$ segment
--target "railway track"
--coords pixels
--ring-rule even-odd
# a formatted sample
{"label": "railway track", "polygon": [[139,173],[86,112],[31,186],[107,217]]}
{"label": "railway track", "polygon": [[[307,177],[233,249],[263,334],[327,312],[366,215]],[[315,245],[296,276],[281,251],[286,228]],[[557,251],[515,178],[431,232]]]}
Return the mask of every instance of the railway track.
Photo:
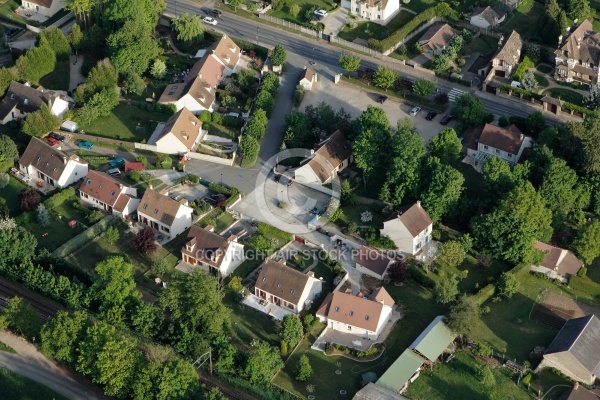
{"label": "railway track", "polygon": [[217,387],[228,399],[233,400],[257,400],[251,396],[233,389],[227,388],[229,387],[219,385],[214,381],[203,376],[199,377],[201,383],[204,385],[207,391],[215,387]]}
{"label": "railway track", "polygon": [[23,287],[17,283],[11,282],[3,278],[0,278],[0,307],[4,309],[7,305],[10,298],[17,296],[22,298],[28,302],[38,313],[42,321],[46,321],[49,317],[56,315],[57,311],[64,311],[67,309],[55,302],[45,298],[41,295]]}

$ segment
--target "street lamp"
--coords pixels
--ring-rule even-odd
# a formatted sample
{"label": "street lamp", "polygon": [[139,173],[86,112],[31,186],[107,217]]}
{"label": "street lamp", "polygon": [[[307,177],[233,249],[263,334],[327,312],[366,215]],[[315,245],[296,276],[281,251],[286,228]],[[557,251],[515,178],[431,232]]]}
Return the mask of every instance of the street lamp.
{"label": "street lamp", "polygon": [[316,64],[315,60],[314,51],[315,53],[315,49],[313,46],[312,51],[312,58],[311,65],[315,66],[314,65]]}
{"label": "street lamp", "polygon": [[281,195],[281,201],[283,201],[283,190],[280,191]]}
{"label": "street lamp", "polygon": [[221,185],[223,185],[223,181],[222,176],[223,175],[221,172],[220,176],[221,174]]}

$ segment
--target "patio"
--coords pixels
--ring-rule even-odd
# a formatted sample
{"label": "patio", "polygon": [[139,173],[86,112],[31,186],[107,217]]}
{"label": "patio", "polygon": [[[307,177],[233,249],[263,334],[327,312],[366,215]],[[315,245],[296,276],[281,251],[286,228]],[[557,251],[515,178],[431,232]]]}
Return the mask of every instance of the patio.
{"label": "patio", "polygon": [[33,174],[27,174],[15,168],[11,168],[11,173],[19,180],[23,182],[27,185],[45,194],[49,193],[57,189],[45,180]]}
{"label": "patio", "polygon": [[271,316],[276,319],[281,321],[287,315],[292,313],[292,312],[284,308],[278,306],[262,299],[258,297],[253,294],[249,294],[242,300],[242,304],[243,304]]}
{"label": "patio", "polygon": [[415,256],[416,259],[425,263],[426,264],[430,264],[434,261],[438,254],[439,248],[440,243],[436,241],[432,240],[423,247],[420,253]]}
{"label": "patio", "polygon": [[19,15],[25,19],[29,21],[34,21],[40,23],[42,23],[46,21],[49,17],[38,13],[31,9],[24,8],[20,6],[15,10],[15,14]]}

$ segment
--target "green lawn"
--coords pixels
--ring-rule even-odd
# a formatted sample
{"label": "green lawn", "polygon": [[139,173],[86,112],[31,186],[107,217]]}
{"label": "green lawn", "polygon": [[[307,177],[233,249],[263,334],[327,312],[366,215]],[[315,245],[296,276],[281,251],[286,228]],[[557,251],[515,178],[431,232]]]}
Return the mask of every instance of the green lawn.
{"label": "green lawn", "polygon": [[18,195],[21,190],[27,187],[25,184],[12,176],[10,176],[9,184],[4,188],[3,187],[0,198],[1,197],[5,199],[8,207],[10,216],[14,217],[20,214],[21,210],[19,204]]}
{"label": "green lawn", "polygon": [[279,347],[280,336],[277,332],[277,326],[273,318],[266,314],[235,301],[229,294],[223,302],[231,309],[231,317],[232,337],[235,342],[245,348],[249,348],[252,341],[256,339],[266,341],[274,346]]}
{"label": "green lawn", "polygon": [[[378,228],[382,228],[383,224],[384,218],[380,211],[381,207],[366,205],[359,205],[355,206],[343,206],[342,209],[343,212],[341,217],[336,222],[336,224],[342,226],[347,225],[351,222],[355,222],[359,226],[372,226]],[[372,213],[373,217],[372,221],[368,222],[361,222],[361,214],[366,211],[370,211]]]}
{"label": "green lawn", "polygon": [[477,368],[482,364],[471,353],[464,351],[458,351],[455,358],[449,363],[435,363],[432,370],[426,369],[420,375],[418,379],[409,386],[406,396],[414,400],[433,400],[494,399],[498,394],[502,398],[516,400],[520,399],[529,400],[530,396],[522,389],[515,385],[516,381],[507,376],[505,372],[498,368],[493,369],[495,384],[491,387],[485,387],[476,376]]}
{"label": "green lawn", "polygon": [[462,52],[462,54],[469,55],[475,52],[477,52],[481,54],[485,54],[498,49],[498,39],[483,34],[478,37],[473,39],[472,42],[467,45]]}
{"label": "green lawn", "polygon": [[146,108],[141,108],[134,105],[129,105],[121,103],[113,110],[109,116],[98,118],[88,125],[82,124],[81,129],[87,134],[127,141],[137,142],[148,139],[152,133],[158,122],[165,122],[169,117],[168,115],[148,111]]}
{"label": "green lawn", "polygon": [[53,210],[69,221],[71,220],[75,220],[87,226],[91,225],[90,224],[87,219],[88,212],[82,211],[84,210],[79,210],[73,207],[73,202],[78,200],[74,197],[69,199],[62,204],[54,208]]}
{"label": "green lawn", "polygon": [[51,251],[53,251],[80,233],[85,229],[79,224],[72,228],[68,226],[69,218],[59,218],[59,215],[54,211],[50,210],[50,224],[45,227],[40,227],[37,220],[35,211],[24,213],[17,218],[17,222],[28,230],[34,235],[38,242],[39,246],[44,247]]}
{"label": "green lawn", "polygon": [[572,103],[576,105],[583,106],[583,102],[584,96],[579,93],[573,91],[568,89],[560,88],[552,88],[545,91],[541,94],[546,95],[566,101]]}
{"label": "green lawn", "polygon": [[61,400],[66,398],[56,393],[47,387],[40,384],[32,380],[16,374],[4,368],[0,368],[0,390],[3,399],[28,400]]}
{"label": "green lawn", "polygon": [[468,255],[464,262],[457,267],[450,268],[450,267],[439,262],[440,270],[437,274],[430,273],[429,276],[433,279],[438,281],[441,277],[440,271],[448,274],[453,274],[460,277],[462,271],[467,270],[468,274],[466,278],[460,280],[459,287],[460,292],[471,294],[475,294],[478,290],[488,284],[488,278],[493,279],[495,282],[502,272],[510,270],[512,267],[507,264],[497,260],[492,260],[492,265],[484,270],[477,267],[477,260],[472,255]]}
{"label": "green lawn", "polygon": [[64,72],[69,70],[69,59],[66,60],[57,62],[57,66],[52,72],[45,76],[40,80],[40,84],[45,88],[55,90],[61,90],[68,91],[70,83],[70,74]]}
{"label": "green lawn", "polygon": [[20,25],[23,26],[28,22],[24,18],[19,15],[17,15],[13,12],[22,4],[15,0],[6,0],[0,7],[0,13],[3,17]]}
{"label": "green lawn", "polygon": [[549,86],[549,82],[547,78],[544,76],[540,74],[536,73],[534,73],[535,78],[540,88],[544,88],[548,86]]}
{"label": "green lawn", "polygon": [[412,13],[403,10],[399,13],[385,26],[372,22],[361,22],[356,24],[356,27],[352,28],[345,26],[338,34],[339,37],[345,40],[350,41],[360,38],[367,40],[374,38],[380,40],[387,38],[391,34],[402,27],[414,17]]}
{"label": "green lawn", "polygon": [[544,13],[544,5],[532,0],[524,0],[513,14],[507,18],[507,21],[500,26],[500,31],[507,35],[515,29],[524,39],[529,39],[538,38],[539,33],[537,27],[539,17]]}
{"label": "green lawn", "polygon": [[544,394],[544,400],[556,400],[569,388],[565,387],[560,387],[553,389],[550,393],[546,392],[551,388],[557,385],[563,385],[572,386],[573,382],[559,375],[553,370],[546,368],[537,376],[531,382],[531,392],[535,395],[537,395],[538,388]]}
{"label": "green lawn", "polygon": [[236,139],[237,135],[236,131],[218,124],[213,123],[209,123],[208,125],[207,123],[208,129],[208,133],[211,135],[222,137],[233,141]]}
{"label": "green lawn", "polygon": [[553,68],[553,67],[543,64],[539,64],[541,65],[536,66],[536,70],[537,70],[540,72],[548,74],[548,73],[552,72]]}
{"label": "green lawn", "polygon": [[[332,10],[332,3],[321,0],[288,0],[282,9],[278,11],[274,10],[269,11],[268,14],[274,17],[283,19],[290,22],[302,24],[308,22],[306,18],[306,14],[312,7],[316,7],[318,9],[323,9],[327,11]],[[293,4],[296,4],[300,6],[300,10],[299,14],[295,17],[290,14],[290,9]]]}
{"label": "green lawn", "polygon": [[433,0],[411,0],[409,3],[405,4],[401,4],[402,7],[405,8],[409,9],[418,13],[423,11],[428,8],[433,6],[439,1]]}
{"label": "green lawn", "polygon": [[311,257],[305,257],[304,255],[300,254],[296,254],[295,256],[290,258],[291,259],[286,260],[286,265],[292,268],[294,268],[300,271],[302,271],[307,268],[311,265],[314,259]]}
{"label": "green lawn", "polygon": [[199,226],[204,227],[208,225],[210,221],[215,230],[215,232],[219,233],[224,230],[232,224],[236,220],[230,213],[222,211],[220,208],[216,208],[211,211],[203,218],[197,223]]}

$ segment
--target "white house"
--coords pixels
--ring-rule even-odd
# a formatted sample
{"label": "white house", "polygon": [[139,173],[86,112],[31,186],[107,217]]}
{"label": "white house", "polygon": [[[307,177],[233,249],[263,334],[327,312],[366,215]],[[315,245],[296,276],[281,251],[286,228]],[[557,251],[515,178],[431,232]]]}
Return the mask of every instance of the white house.
{"label": "white house", "polygon": [[583,267],[584,262],[576,257],[570,251],[563,249],[538,241],[534,242],[534,248],[544,253],[544,257],[539,265],[532,264],[529,271],[542,273],[554,279],[558,279],[564,283],[568,283],[568,278],[576,274]]}
{"label": "white house", "polygon": [[147,189],[138,206],[137,211],[140,222],[147,225],[167,237],[172,238],[180,234],[192,225],[192,217],[193,209],[189,207],[186,199],[177,201],[159,193],[151,189]]}
{"label": "white house", "polygon": [[519,63],[524,42],[519,34],[513,30],[505,42],[503,35],[499,40],[499,49],[492,59],[491,65],[493,69],[489,72],[494,76],[503,77],[510,77]]}
{"label": "white house", "polygon": [[432,220],[421,206],[420,200],[412,205],[399,210],[393,218],[384,222],[384,228],[380,230],[380,234],[388,236],[395,243],[399,250],[409,254],[415,255],[427,244],[429,243],[432,230]]}
{"label": "white house", "polygon": [[238,65],[241,58],[242,52],[241,48],[229,37],[227,35],[223,35],[220,39],[208,48],[205,54],[210,56],[217,60],[224,68],[224,76],[229,76],[234,73],[237,73],[238,69]]}
{"label": "white house", "polygon": [[534,142],[532,138],[523,134],[516,126],[511,125],[504,128],[496,126],[487,123],[483,128],[474,132],[473,137],[467,145],[467,153],[476,168],[481,167],[490,157],[497,157],[509,163],[511,166],[517,163],[523,155],[525,150],[532,147]]}
{"label": "white house", "polygon": [[330,293],[326,298],[317,312],[316,316],[331,329],[357,336],[364,339],[377,340],[383,329],[388,321],[393,310],[394,301],[384,288],[381,287],[368,297],[355,296],[351,294],[339,292]]}
{"label": "white house", "polygon": [[313,301],[322,291],[322,282],[318,279],[314,277],[314,273],[310,272],[306,274],[291,268],[284,265],[283,260],[279,262],[269,259],[262,266],[258,277],[255,284],[254,295],[266,301],[288,310],[296,314],[300,313],[305,307],[310,307]]}
{"label": "white house", "polygon": [[488,29],[497,27],[500,24],[506,19],[506,12],[499,7],[494,7],[489,6],[485,7],[480,7],[475,9],[470,16],[469,20],[471,25],[484,29]]}
{"label": "white house", "polygon": [[82,160],[76,155],[69,155],[61,151],[50,146],[40,139],[33,137],[30,141],[25,151],[19,160],[19,169],[24,173],[30,176],[37,180],[41,180],[52,186],[58,188],[65,187],[82,179],[88,174],[88,163]]}
{"label": "white house", "polygon": [[346,9],[352,14],[358,15],[361,18],[383,25],[387,24],[400,10],[400,0],[342,0],[341,6]]}
{"label": "white house", "polygon": [[380,251],[374,248],[367,246],[362,246],[354,255],[355,266],[358,271],[364,274],[383,280],[388,268],[393,261]]}
{"label": "white house", "polygon": [[52,114],[61,117],[69,110],[69,102],[61,95],[53,91],[40,87],[36,89],[30,86],[28,83],[24,84],[14,81],[10,85],[4,97],[0,103],[0,123],[5,124],[10,121],[24,118],[29,113],[39,110],[44,103],[48,106]]}
{"label": "white house", "polygon": [[27,10],[31,10],[36,13],[43,15],[49,18],[53,16],[65,6],[64,0],[22,0],[22,7]]}
{"label": "white house", "polygon": [[313,86],[313,83],[317,82],[317,75],[315,71],[309,68],[305,67],[303,72],[300,77],[299,84],[301,86],[306,90],[311,90]]}
{"label": "white house", "polygon": [[301,162],[301,166],[295,170],[295,178],[299,183],[308,184],[315,184],[322,185],[330,182],[338,175],[336,174],[346,168],[352,161],[352,151],[350,143],[346,140],[342,133],[338,130],[322,142],[318,144],[319,148],[311,154],[311,156]]}
{"label": "white house", "polygon": [[103,209],[106,213],[125,217],[136,211],[141,199],[137,198],[137,189],[126,185],[122,182],[102,172],[90,170],[79,188],[79,198],[85,203]]}
{"label": "white house", "polygon": [[196,225],[192,225],[187,237],[187,241],[181,250],[183,261],[191,265],[199,267],[209,273],[214,274],[218,273],[222,276],[229,276],[244,260],[244,245],[239,243],[236,235],[230,235],[227,239],[214,232],[214,228],[208,224],[204,229]]}
{"label": "white house", "polygon": [[149,144],[156,145],[157,152],[171,154],[176,154],[181,155],[195,150],[197,146],[201,141],[204,135],[201,121],[190,111],[186,108],[182,108],[166,122],[158,136],[154,139],[154,134]]}

